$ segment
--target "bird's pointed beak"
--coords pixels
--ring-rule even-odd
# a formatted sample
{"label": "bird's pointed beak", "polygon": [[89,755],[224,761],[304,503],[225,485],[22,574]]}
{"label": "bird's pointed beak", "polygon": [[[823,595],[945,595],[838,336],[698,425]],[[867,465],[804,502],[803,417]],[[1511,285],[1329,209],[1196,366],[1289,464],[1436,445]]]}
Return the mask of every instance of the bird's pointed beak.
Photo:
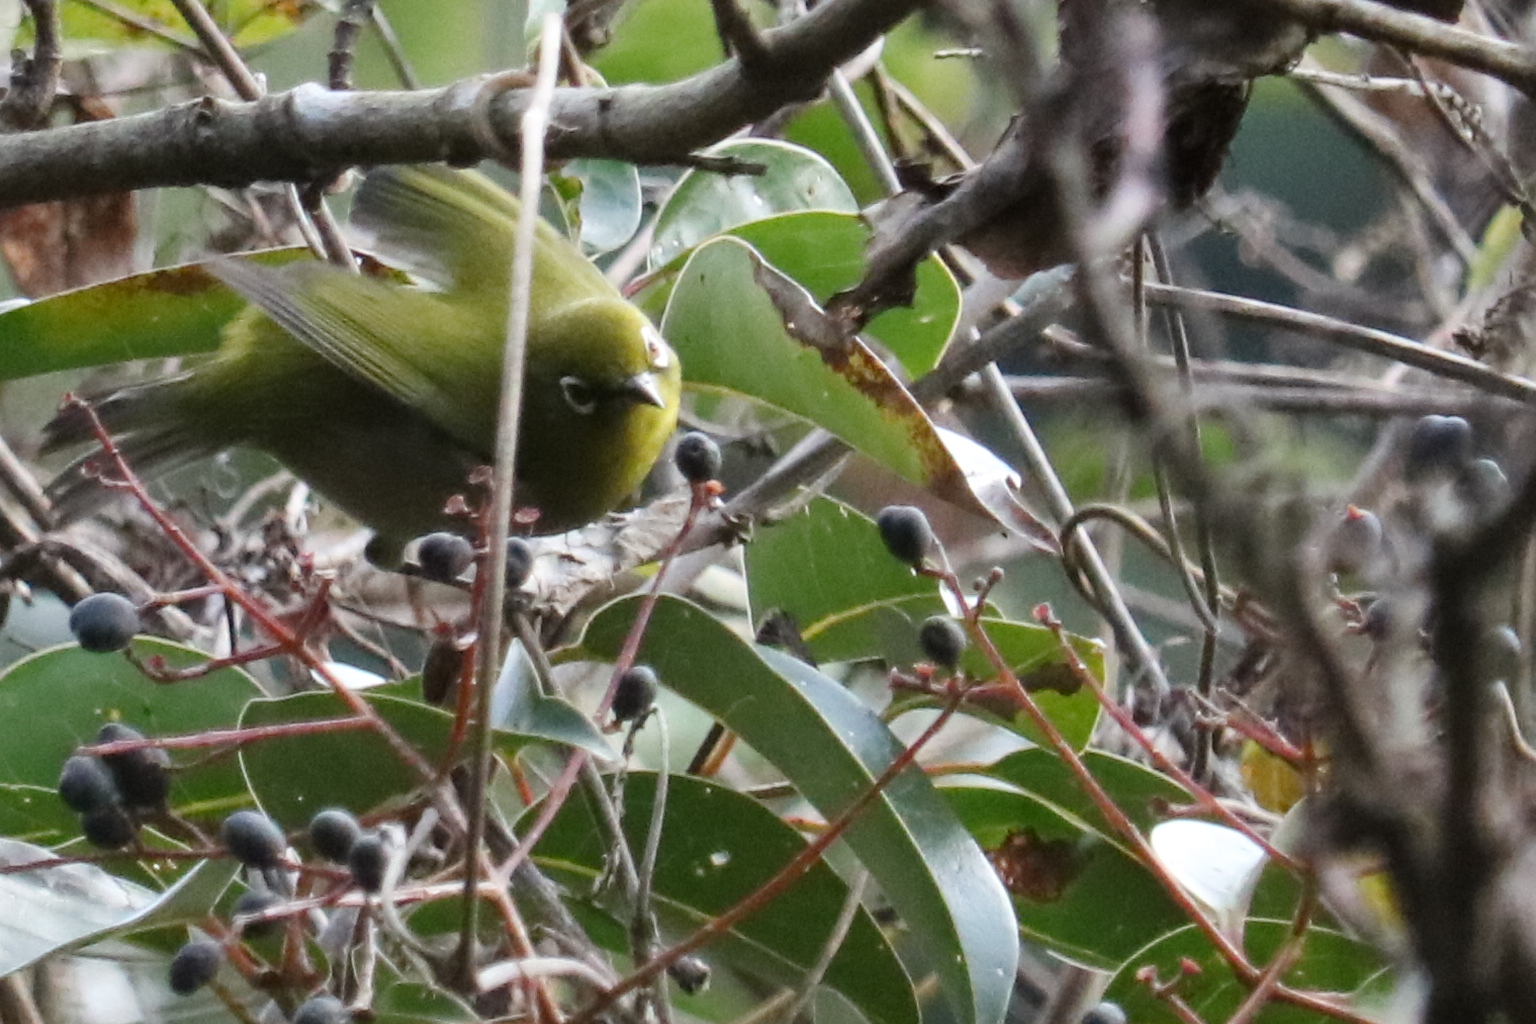
{"label": "bird's pointed beak", "polygon": [[624,382],[622,390],[636,400],[653,406],[657,408],[666,408],[666,401],[660,390],[654,374],[650,372],[643,372],[633,376]]}

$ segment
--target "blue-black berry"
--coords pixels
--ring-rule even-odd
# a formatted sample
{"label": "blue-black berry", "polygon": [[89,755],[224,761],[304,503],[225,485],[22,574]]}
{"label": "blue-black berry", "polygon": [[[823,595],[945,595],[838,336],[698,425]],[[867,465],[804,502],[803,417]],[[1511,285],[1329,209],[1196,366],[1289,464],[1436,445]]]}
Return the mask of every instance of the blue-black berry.
{"label": "blue-black berry", "polygon": [[668,974],[685,994],[694,995],[704,990],[708,985],[711,975],[711,969],[705,961],[695,956],[684,956],[667,968]]}
{"label": "blue-black berry", "polygon": [[264,814],[253,810],[240,810],[228,815],[221,828],[221,839],[231,855],[248,867],[262,869],[278,867],[286,844],[284,835],[274,822]]}
{"label": "blue-black berry", "polygon": [[1459,416],[1426,415],[1414,425],[1409,438],[1404,464],[1405,474],[1409,479],[1418,479],[1433,473],[1459,471],[1472,460],[1473,442],[1471,427],[1465,419]]}
{"label": "blue-black berry", "polygon": [[963,627],[949,616],[937,615],[925,620],[919,630],[919,644],[925,656],[935,665],[952,672],[957,668],[962,654],[967,646],[967,640]]}
{"label": "blue-black berry", "polygon": [[649,666],[638,665],[632,667],[620,676],[611,707],[612,713],[616,722],[628,722],[636,719],[648,712],[654,702],[658,687],[657,675]]}
{"label": "blue-black berry", "polygon": [[74,755],[67,759],[63,766],[58,787],[59,794],[64,803],[73,810],[83,814],[102,806],[113,805],[121,802],[121,795],[112,773],[100,759],[83,755]]}
{"label": "blue-black berry", "polygon": [[116,804],[105,804],[97,807],[83,814],[81,820],[81,827],[84,838],[94,846],[105,849],[120,849],[129,845],[136,835],[136,823],[124,808]]}
{"label": "blue-black berry", "polygon": [[1127,1013],[1115,1002],[1104,1001],[1091,1008],[1084,1014],[1081,1024],[1127,1024]]}
{"label": "blue-black berry", "polygon": [[934,535],[925,514],[914,506],[897,505],[884,507],[877,515],[876,522],[881,538],[890,554],[899,561],[916,568],[922,564],[934,545]]}
{"label": "blue-black berry", "polygon": [[455,534],[443,532],[428,534],[420,540],[417,550],[417,560],[424,577],[440,582],[451,582],[457,580],[474,562],[474,548],[468,540]]}
{"label": "blue-black berry", "polygon": [[292,1018],[292,1024],[348,1024],[353,1018],[340,999],[327,995],[311,997],[298,1007]]}
{"label": "blue-black berry", "polygon": [[363,832],[356,818],[347,810],[340,808],[330,808],[318,812],[311,820],[308,827],[308,836],[314,851],[327,860],[336,863],[346,863],[352,847]]}
{"label": "blue-black berry", "polygon": [[706,434],[695,431],[683,435],[677,442],[674,451],[674,462],[681,475],[691,484],[701,484],[717,479],[722,463],[721,451],[715,441]]}
{"label": "blue-black berry", "polygon": [[[283,901],[273,893],[249,890],[240,895],[234,904],[231,913],[232,917],[258,914],[278,905]],[[258,939],[275,933],[278,922],[269,920],[247,922],[242,930],[243,937]]]}
{"label": "blue-black berry", "polygon": [[378,832],[366,832],[353,843],[346,859],[354,882],[366,892],[377,892],[382,886],[388,859],[388,851],[383,837]]}
{"label": "blue-black berry", "polygon": [[69,618],[69,629],[83,649],[96,653],[107,653],[125,649],[141,626],[138,608],[130,601],[121,595],[113,593],[97,593],[84,598],[72,608]]}
{"label": "blue-black berry", "polygon": [[1379,597],[1371,601],[1364,614],[1360,630],[1363,635],[1378,643],[1384,642],[1390,635],[1394,624],[1393,619],[1394,609],[1390,600]]}
{"label": "blue-black berry", "polygon": [[506,587],[510,590],[520,589],[531,575],[534,559],[533,548],[522,538],[513,537],[508,539],[506,558]]}
{"label": "blue-black berry", "polygon": [[176,952],[169,969],[169,985],[172,991],[180,995],[188,995],[201,988],[214,978],[224,958],[224,951],[218,943],[204,939],[189,941]]}
{"label": "blue-black berry", "polygon": [[1382,551],[1383,527],[1379,517],[1370,511],[1350,505],[1335,527],[1329,543],[1329,567],[1334,573],[1354,575],[1364,572],[1375,564]]}
{"label": "blue-black berry", "polygon": [[[168,770],[172,761],[164,748],[147,747],[126,752],[106,755],[100,758],[113,775],[124,803],[135,808],[159,808],[164,806],[169,795],[171,782]],[[99,744],[123,741],[141,741],[146,738],[138,730],[119,722],[107,722],[98,731],[95,742]]]}

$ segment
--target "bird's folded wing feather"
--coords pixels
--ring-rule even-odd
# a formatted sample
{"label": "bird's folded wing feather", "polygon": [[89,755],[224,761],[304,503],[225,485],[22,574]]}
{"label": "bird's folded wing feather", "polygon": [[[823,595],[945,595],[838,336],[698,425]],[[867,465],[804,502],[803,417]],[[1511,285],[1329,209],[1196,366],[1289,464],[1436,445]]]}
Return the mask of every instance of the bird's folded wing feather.
{"label": "bird's folded wing feather", "polygon": [[211,263],[209,271],[269,317],[300,343],[353,377],[379,388],[441,428],[473,450],[482,450],[494,432],[494,412],[500,373],[493,340],[487,349],[486,324],[477,322],[476,310],[443,301],[430,294],[407,289],[319,263],[297,264],[278,269],[232,261]]}
{"label": "bird's folded wing feather", "polygon": [[[485,175],[438,165],[381,167],[370,172],[359,189],[352,210],[352,224],[367,234],[385,255],[401,259],[412,271],[424,274],[445,291],[506,306],[516,223],[521,209],[518,201]],[[541,218],[536,225],[533,287],[535,320],[597,296],[615,296],[616,290],[574,244]]]}

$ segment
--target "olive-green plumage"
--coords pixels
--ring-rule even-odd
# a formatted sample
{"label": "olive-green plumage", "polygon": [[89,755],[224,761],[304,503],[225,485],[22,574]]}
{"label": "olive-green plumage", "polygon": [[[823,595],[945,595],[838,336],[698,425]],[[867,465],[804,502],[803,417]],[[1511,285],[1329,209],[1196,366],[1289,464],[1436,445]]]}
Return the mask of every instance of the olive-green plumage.
{"label": "olive-green plumage", "polygon": [[[99,412],[139,471],[149,472],[237,445],[266,450],[352,515],[394,542],[453,525],[442,512],[449,495],[464,492],[471,469],[492,462],[517,201],[482,175],[436,167],[379,169],[367,175],[354,204],[353,220],[386,259],[401,263],[417,283],[409,285],[309,262],[273,269],[244,262],[217,263],[212,271],[253,305],[229,325],[218,352],[181,375],[116,392],[99,402]],[[636,490],[675,426],[681,384],[677,358],[649,323],[569,241],[541,220],[537,227],[516,494],[517,505],[539,509],[536,532],[558,532],[587,523],[620,504]],[[88,500],[82,473],[64,473],[52,488],[65,511]],[[63,415],[49,426],[53,445],[82,439],[82,424]]]}

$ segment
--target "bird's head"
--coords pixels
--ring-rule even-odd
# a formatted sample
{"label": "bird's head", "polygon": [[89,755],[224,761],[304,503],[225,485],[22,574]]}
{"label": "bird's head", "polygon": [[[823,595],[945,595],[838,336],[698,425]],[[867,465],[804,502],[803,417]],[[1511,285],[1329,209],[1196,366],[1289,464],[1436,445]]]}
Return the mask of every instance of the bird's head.
{"label": "bird's head", "polygon": [[681,376],[678,356],[639,310],[619,298],[599,297],[572,305],[531,327],[524,398],[524,436],[532,440],[519,446],[518,461],[526,499],[542,511],[541,527],[562,528],[587,522],[631,498],[662,451],[676,424],[681,394]]}

